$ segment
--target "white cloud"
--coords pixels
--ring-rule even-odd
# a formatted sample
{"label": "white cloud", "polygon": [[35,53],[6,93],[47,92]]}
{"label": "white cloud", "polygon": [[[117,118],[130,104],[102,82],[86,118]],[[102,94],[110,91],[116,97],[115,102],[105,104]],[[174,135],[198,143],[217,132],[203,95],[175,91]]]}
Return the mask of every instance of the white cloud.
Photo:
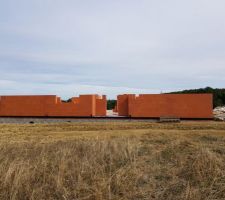
{"label": "white cloud", "polygon": [[[70,95],[76,90],[79,94],[84,91],[97,93],[101,91],[111,96],[117,93],[125,93],[131,91],[142,92],[163,91],[210,86],[215,87],[224,87],[225,65],[225,15],[224,11],[225,1],[221,0],[159,1],[145,0],[141,1],[129,0],[120,1],[90,0],[85,1],[71,0],[49,0],[31,1],[25,0],[17,1],[10,0],[0,3],[0,69],[1,75],[0,80],[6,80],[11,83],[5,86],[0,81],[0,93],[10,92],[17,93],[24,93],[29,92],[36,93],[37,89],[41,93],[53,92],[66,96]],[[14,89],[9,85],[16,82]]]}

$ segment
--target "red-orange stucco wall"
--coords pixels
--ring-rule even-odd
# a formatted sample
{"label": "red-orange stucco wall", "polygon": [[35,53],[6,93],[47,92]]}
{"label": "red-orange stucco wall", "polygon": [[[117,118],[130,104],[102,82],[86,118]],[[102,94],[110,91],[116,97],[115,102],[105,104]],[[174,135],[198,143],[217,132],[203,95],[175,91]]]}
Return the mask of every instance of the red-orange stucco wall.
{"label": "red-orange stucco wall", "polygon": [[[127,113],[127,116],[136,117],[161,117],[165,116],[168,117],[191,118],[212,118],[213,116],[212,109],[213,111],[213,101],[212,94],[144,94],[139,96],[131,95],[123,95],[118,98],[118,104],[125,106],[117,109],[121,109],[123,114]],[[119,115],[122,113],[118,110]],[[128,106],[124,105],[128,102]]]}
{"label": "red-orange stucco wall", "polygon": [[117,105],[117,103],[113,109],[113,112],[118,112]]}
{"label": "red-orange stucco wall", "polygon": [[97,96],[96,99],[96,103],[95,116],[106,116],[107,104],[106,96],[104,95],[102,96]]}
{"label": "red-orange stucco wall", "polygon": [[131,98],[135,97],[135,95],[131,94],[127,94],[123,95],[118,95],[117,98],[117,107],[118,115],[121,116],[127,116],[129,115],[129,111],[128,108],[129,104],[128,99]]}
{"label": "red-orange stucco wall", "polygon": [[79,117],[98,116],[98,115],[105,116],[106,114],[106,106],[105,107],[105,113],[104,110],[104,105],[106,105],[106,101],[106,97],[102,98],[97,95],[81,95],[78,97],[74,97],[71,102],[62,102],[60,98],[54,95],[42,95],[38,96],[0,96],[0,116],[58,116],[81,116]]}
{"label": "red-orange stucco wall", "polygon": [[50,95],[48,96],[1,96],[0,99],[0,116],[25,116],[28,114],[32,114],[29,116],[43,116],[47,115],[47,110],[46,112],[47,105],[53,104],[57,101],[56,100],[55,96]]}

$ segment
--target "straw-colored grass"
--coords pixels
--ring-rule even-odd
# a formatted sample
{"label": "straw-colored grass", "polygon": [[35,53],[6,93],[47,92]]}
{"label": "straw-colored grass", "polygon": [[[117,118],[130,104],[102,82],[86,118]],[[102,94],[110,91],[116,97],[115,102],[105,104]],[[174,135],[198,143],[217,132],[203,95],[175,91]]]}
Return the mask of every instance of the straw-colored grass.
{"label": "straw-colored grass", "polygon": [[129,200],[154,199],[186,200],[225,199],[225,123],[213,122],[185,122],[178,124],[165,124],[142,122],[92,122],[86,123],[44,124],[21,125],[11,124],[0,124],[0,199],[5,200],[48,199],[89,200],[125,199]]}

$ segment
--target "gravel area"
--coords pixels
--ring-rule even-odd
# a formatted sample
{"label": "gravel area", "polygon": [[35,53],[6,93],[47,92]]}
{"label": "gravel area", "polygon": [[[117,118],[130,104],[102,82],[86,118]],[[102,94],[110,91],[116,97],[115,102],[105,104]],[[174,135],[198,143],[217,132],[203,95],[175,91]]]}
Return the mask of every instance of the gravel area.
{"label": "gravel area", "polygon": [[221,106],[223,107],[216,107],[213,111],[215,120],[224,121],[225,121],[225,106]]}
{"label": "gravel area", "polygon": [[120,118],[41,118],[23,117],[15,117],[17,118],[11,117],[0,117],[0,124],[14,123],[19,124],[45,123],[66,123],[74,122],[72,123],[79,122],[99,122],[118,121],[128,121],[126,122],[133,121],[143,121],[156,122],[159,120],[153,119],[131,119],[119,117]]}

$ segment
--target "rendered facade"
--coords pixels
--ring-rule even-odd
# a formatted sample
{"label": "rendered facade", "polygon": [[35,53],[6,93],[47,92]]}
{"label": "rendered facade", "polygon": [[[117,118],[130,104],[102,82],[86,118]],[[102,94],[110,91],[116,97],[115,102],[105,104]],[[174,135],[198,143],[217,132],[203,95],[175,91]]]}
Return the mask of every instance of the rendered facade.
{"label": "rendered facade", "polygon": [[118,95],[117,100],[117,108],[119,116],[140,117],[147,118],[172,117],[185,118],[193,118],[209,119],[213,118],[213,99],[212,94],[142,94],[138,96],[131,94],[126,94],[124,95]]}
{"label": "rendered facade", "polygon": [[[137,96],[133,94],[127,94],[123,95],[118,95],[117,100],[117,105],[113,111],[118,112],[118,116],[138,118],[149,118],[172,117],[191,119],[208,119],[213,118],[213,99],[212,94],[142,94]],[[81,95],[78,97],[73,97],[70,102],[62,102],[60,98],[54,95],[42,95],[38,96],[0,96],[0,116],[15,117],[99,117],[106,117],[107,103],[106,96],[92,95]]]}
{"label": "rendered facade", "polygon": [[73,97],[70,102],[62,102],[60,98],[54,95],[42,95],[40,96],[0,96],[0,116],[21,116],[44,117],[79,117],[102,116],[106,116],[106,96],[90,95],[81,95],[78,97]]}

